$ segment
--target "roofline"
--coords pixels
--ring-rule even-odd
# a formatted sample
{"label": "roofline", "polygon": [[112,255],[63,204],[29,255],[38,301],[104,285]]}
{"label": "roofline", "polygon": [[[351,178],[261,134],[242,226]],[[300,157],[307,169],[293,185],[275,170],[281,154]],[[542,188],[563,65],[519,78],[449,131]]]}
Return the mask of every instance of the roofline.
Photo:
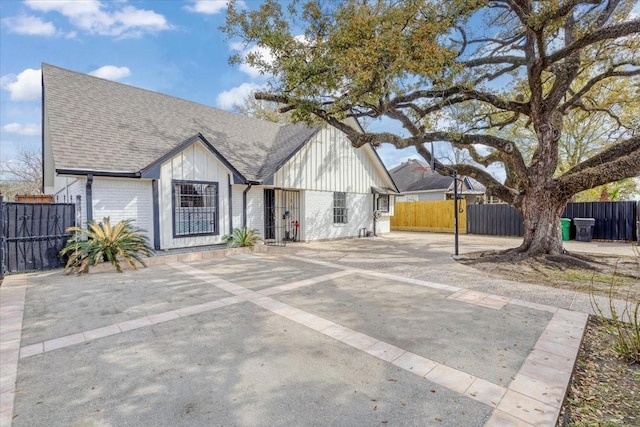
{"label": "roofline", "polygon": [[423,193],[443,192],[447,193],[445,192],[449,191],[445,188],[441,188],[442,189],[417,190],[405,190],[401,193],[404,194]]}
{"label": "roofline", "polygon": [[129,178],[142,178],[140,172],[113,171],[95,170],[89,169],[57,168],[55,170],[57,174],[62,175],[74,175],[85,176],[90,175],[104,177]]}
{"label": "roofline", "polygon": [[142,169],[140,173],[143,178],[147,178],[160,179],[160,168],[162,164],[196,142],[199,141],[204,144],[207,149],[226,167],[233,173],[235,179],[246,183],[249,180],[243,175],[225,158],[213,146],[200,132],[182,142],[150,164]]}

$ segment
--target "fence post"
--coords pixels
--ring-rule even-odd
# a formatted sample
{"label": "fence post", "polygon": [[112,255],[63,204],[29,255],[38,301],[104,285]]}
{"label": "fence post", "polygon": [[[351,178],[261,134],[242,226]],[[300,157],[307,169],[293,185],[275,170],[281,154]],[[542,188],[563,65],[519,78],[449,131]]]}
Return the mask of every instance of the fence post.
{"label": "fence post", "polygon": [[639,200],[636,204],[636,239],[639,246],[640,244],[640,202]]}
{"label": "fence post", "polygon": [[4,195],[0,194],[0,280],[4,279],[5,251],[5,244],[6,240],[5,231],[6,228],[5,223],[5,212],[3,200],[3,196]]}

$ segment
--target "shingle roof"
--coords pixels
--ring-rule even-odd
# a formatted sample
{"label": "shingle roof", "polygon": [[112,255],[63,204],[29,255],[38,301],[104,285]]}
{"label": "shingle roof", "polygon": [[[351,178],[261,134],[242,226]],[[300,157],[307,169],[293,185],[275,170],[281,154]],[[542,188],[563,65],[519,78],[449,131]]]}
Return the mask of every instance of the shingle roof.
{"label": "shingle roof", "polygon": [[248,180],[260,181],[271,176],[277,168],[318,131],[303,124],[282,125],[253,118],[142,89],[67,70],[47,64],[42,64],[44,107],[44,116],[49,134],[56,169],[86,169],[104,171],[139,172],[188,139],[200,134],[232,165]]}
{"label": "shingle roof", "polygon": [[415,159],[411,159],[390,170],[390,174],[401,192],[431,190],[445,190],[449,188],[453,182],[453,178],[448,176],[444,176],[432,171],[431,167],[427,164]]}

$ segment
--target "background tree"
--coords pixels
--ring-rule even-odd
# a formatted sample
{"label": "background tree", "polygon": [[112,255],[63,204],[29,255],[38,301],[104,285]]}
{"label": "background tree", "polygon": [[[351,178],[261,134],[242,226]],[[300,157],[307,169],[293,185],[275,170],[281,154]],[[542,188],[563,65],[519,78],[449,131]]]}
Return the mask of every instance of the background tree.
{"label": "background tree", "polygon": [[0,163],[0,175],[2,179],[0,186],[0,193],[2,193],[5,201],[9,201],[13,200],[17,194],[41,194],[43,186],[42,175],[43,168],[41,156],[37,152],[25,151],[20,151],[16,160],[12,160]]}
{"label": "background tree", "polygon": [[280,113],[279,110],[283,105],[274,104],[273,102],[265,101],[256,99],[254,94],[251,94],[240,102],[233,104],[232,111],[245,115],[267,121],[284,124],[285,123],[292,123],[291,113]]}
{"label": "background tree", "polygon": [[[291,111],[296,121],[316,117],[343,131],[355,145],[390,143],[401,149],[413,145],[427,161],[432,161],[428,142],[445,141],[468,152],[477,165],[455,164],[456,171],[482,182],[490,193],[512,204],[524,218],[524,243],[506,256],[559,255],[563,252],[558,219],[567,201],[578,192],[640,174],[640,136],[626,109],[638,109],[640,62],[640,19],[630,17],[633,0],[576,0],[546,1],[520,0],[453,0],[448,2],[372,0],[348,0],[340,3],[315,0],[293,2],[285,9],[275,0],[266,0],[257,11],[241,10],[231,3],[224,29],[228,35],[270,50],[269,59],[258,54],[231,57],[232,62],[246,62],[272,77],[268,90],[256,94],[256,98],[285,104],[281,112]],[[580,113],[609,116],[632,133],[612,135],[616,141],[565,171],[558,171],[559,147],[566,119]],[[348,125],[347,118],[383,117],[400,122],[403,132],[361,132]],[[525,131],[535,143],[529,157],[524,155],[521,140],[511,138],[513,128]],[[506,170],[506,181],[500,182],[481,168],[499,162]],[[445,114],[452,119],[448,126],[439,125],[434,116]],[[626,89],[624,94],[609,89],[613,83]]]}

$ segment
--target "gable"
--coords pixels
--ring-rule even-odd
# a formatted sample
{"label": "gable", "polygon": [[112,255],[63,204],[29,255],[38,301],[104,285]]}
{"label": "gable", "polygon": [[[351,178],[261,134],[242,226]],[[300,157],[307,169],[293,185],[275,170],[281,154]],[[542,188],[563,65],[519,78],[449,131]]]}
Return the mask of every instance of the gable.
{"label": "gable", "polygon": [[313,136],[308,143],[297,152],[283,165],[275,173],[272,180],[265,182],[276,187],[301,189],[321,191],[337,191],[357,193],[371,193],[371,186],[396,189],[384,166],[371,146],[367,145],[355,149],[344,133],[330,126],[326,126]]}
{"label": "gable", "polygon": [[166,184],[172,180],[195,181],[206,181],[219,182],[227,184],[232,171],[211,152],[204,142],[198,140],[193,143],[188,145],[163,161],[159,166],[160,174],[159,178]]}

